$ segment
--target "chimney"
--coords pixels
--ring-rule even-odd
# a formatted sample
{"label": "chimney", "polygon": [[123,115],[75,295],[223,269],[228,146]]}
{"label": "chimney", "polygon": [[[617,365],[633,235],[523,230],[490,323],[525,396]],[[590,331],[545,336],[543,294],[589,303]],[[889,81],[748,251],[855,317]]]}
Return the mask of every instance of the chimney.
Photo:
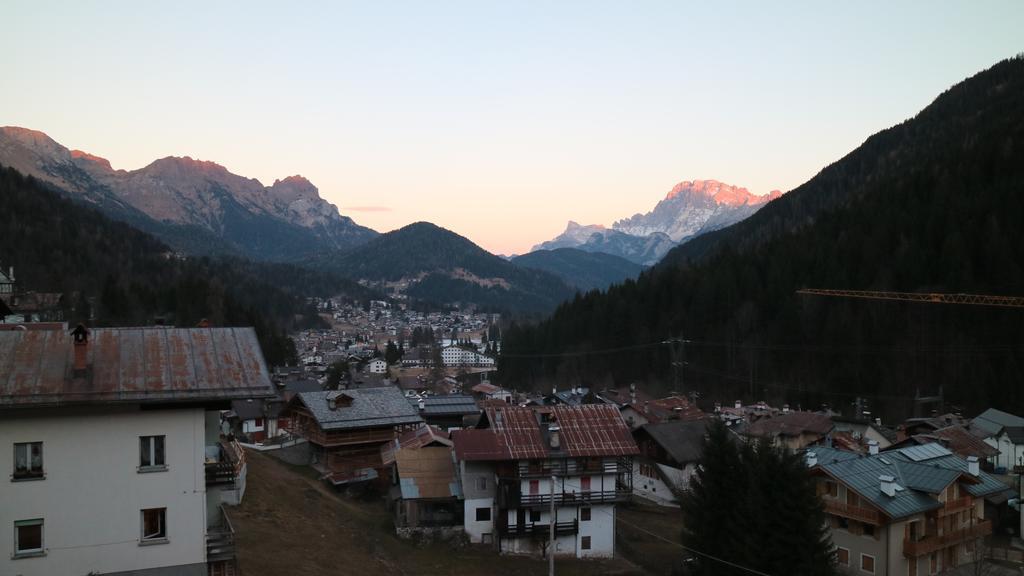
{"label": "chimney", "polygon": [[741,409],[742,407],[742,401],[740,400],[736,400],[734,404],[734,408],[737,409]]}
{"label": "chimney", "polygon": [[974,456],[970,456],[967,458],[968,466],[968,471],[971,475],[976,477],[980,475],[979,461],[978,457]]}
{"label": "chimney", "polygon": [[549,424],[548,430],[549,432],[549,443],[550,447],[554,450],[558,450],[560,447],[560,427],[556,424]]}
{"label": "chimney", "polygon": [[894,497],[896,492],[896,486],[894,477],[890,475],[881,475],[879,478],[881,491],[886,495],[890,497]]}
{"label": "chimney", "polygon": [[869,455],[877,455],[879,452],[879,443],[874,440],[868,440]]}
{"label": "chimney", "polygon": [[15,280],[14,272],[14,268],[15,267],[11,266],[9,268],[9,272],[8,276],[9,280],[13,283]]}
{"label": "chimney", "polygon": [[425,410],[425,400],[421,398],[421,399],[418,400],[418,408],[421,412]]}
{"label": "chimney", "polygon": [[788,404],[785,404],[782,410],[783,414],[788,414],[790,410],[790,408]]}
{"label": "chimney", "polygon": [[806,452],[806,463],[809,468],[813,467],[817,465],[817,456],[815,452]]}
{"label": "chimney", "polygon": [[714,405],[714,412],[716,413],[720,413],[721,411],[721,405],[719,402],[715,402]]}
{"label": "chimney", "polygon": [[71,333],[73,337],[74,355],[74,364],[73,368],[75,377],[84,377],[87,369],[88,339],[90,331],[82,324],[78,324]]}
{"label": "chimney", "polygon": [[677,407],[673,407],[673,418],[678,420],[679,419],[680,419],[683,411],[682,407],[676,406]]}
{"label": "chimney", "polygon": [[878,426],[882,426],[882,421],[880,417],[876,417],[875,420],[875,425]]}

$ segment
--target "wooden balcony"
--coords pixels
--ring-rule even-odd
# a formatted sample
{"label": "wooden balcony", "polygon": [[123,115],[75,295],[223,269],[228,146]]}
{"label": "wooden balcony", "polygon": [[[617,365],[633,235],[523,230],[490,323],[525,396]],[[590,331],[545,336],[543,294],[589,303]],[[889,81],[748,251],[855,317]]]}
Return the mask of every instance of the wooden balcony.
{"label": "wooden balcony", "polygon": [[[537,523],[529,522],[524,524],[504,526],[499,526],[499,532],[502,537],[508,537],[512,538],[523,537],[548,538],[550,534],[550,523]],[[579,527],[577,520],[563,522],[556,522],[555,527],[555,535],[570,535],[578,533]]]}
{"label": "wooden balcony", "polygon": [[[554,498],[556,506],[572,506],[620,502],[628,500],[631,496],[632,491],[621,489],[616,490],[581,492],[570,493],[556,492]],[[552,494],[521,494],[519,498],[519,506],[526,507],[550,506]]]}
{"label": "wooden balcony", "polygon": [[824,498],[825,508],[827,513],[875,525],[881,525],[881,515],[877,510],[865,507],[850,505],[840,500],[828,498]]}
{"label": "wooden balcony", "polygon": [[233,483],[240,474],[246,463],[244,450],[235,440],[229,441],[222,440],[218,446],[218,460],[205,463],[205,481],[208,486]]}
{"label": "wooden balcony", "polygon": [[928,535],[918,540],[904,539],[903,552],[905,557],[919,557],[945,548],[963,543],[967,541],[985,537],[992,533],[991,520],[984,520],[970,527],[952,531],[941,535]]}
{"label": "wooden balcony", "polygon": [[347,431],[333,431],[325,432],[317,426],[304,426],[298,422],[288,427],[288,432],[295,436],[302,437],[314,444],[328,448],[335,447],[365,444],[382,444],[396,438],[396,430],[392,427],[372,429],[366,429]]}
{"label": "wooden balcony", "polygon": [[968,510],[973,506],[974,498],[970,496],[960,498],[946,501],[944,506],[937,511],[937,515],[941,517],[967,510]]}
{"label": "wooden balcony", "polygon": [[632,463],[630,458],[620,458],[613,460],[604,461],[598,458],[584,460],[574,459],[565,459],[545,461],[519,461],[515,469],[516,477],[522,478],[559,476],[560,477],[627,473],[631,471]]}

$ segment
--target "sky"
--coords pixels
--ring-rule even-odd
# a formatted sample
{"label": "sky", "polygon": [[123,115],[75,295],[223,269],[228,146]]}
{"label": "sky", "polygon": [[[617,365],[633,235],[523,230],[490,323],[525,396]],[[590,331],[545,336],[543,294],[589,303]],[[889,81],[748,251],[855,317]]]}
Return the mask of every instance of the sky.
{"label": "sky", "polygon": [[652,208],[677,181],[714,178],[762,194],[796,187],[879,131],[914,115],[950,85],[1024,50],[1024,1],[705,2],[658,1],[206,2],[62,2],[4,0],[0,6],[0,124],[40,129],[65,146],[108,158],[115,168],[136,169],[170,155],[210,160],[269,185],[276,179],[301,173],[347,216],[382,233],[424,219],[462,234],[496,254],[522,253],[562,232],[568,221],[604,225]]}

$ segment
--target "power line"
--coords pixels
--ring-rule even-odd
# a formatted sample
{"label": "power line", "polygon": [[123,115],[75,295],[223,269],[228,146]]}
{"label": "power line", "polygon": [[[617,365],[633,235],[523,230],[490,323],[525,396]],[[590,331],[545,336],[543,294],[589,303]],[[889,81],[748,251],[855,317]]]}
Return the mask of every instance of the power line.
{"label": "power line", "polygon": [[596,510],[607,515],[615,520],[669,544],[698,555],[729,566],[744,571],[761,576],[771,576],[770,574],[729,561],[684,545],[678,542],[673,541],[630,522],[624,519],[619,516],[615,516],[601,508]]}

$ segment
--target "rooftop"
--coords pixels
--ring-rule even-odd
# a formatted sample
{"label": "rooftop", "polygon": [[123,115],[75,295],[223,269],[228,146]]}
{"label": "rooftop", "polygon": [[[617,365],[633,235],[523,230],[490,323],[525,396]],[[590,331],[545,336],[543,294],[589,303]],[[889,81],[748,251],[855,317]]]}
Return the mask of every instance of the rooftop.
{"label": "rooftop", "polygon": [[64,330],[0,331],[0,408],[15,408],[112,403],[135,403],[200,402],[271,396],[275,393],[253,328],[184,328],[146,327],[142,328],[99,328],[91,330],[87,344],[79,346],[85,355],[86,371],[75,372],[76,347],[71,334]]}
{"label": "rooftop", "polygon": [[[453,431],[452,436],[458,458],[462,460],[511,460],[556,457],[585,457],[633,455],[639,452],[630,432],[617,407],[605,404],[577,406],[551,406],[538,410],[510,405],[485,407],[484,416],[478,429]],[[559,427],[559,449],[552,449],[546,437],[548,424],[541,425],[542,417],[550,420],[550,424]]]}
{"label": "rooftop", "polygon": [[799,436],[806,433],[824,435],[832,430],[833,424],[829,417],[818,413],[796,411],[760,419],[750,424],[746,429],[744,433],[749,436],[763,436],[767,437],[782,436]]}
{"label": "rooftop", "polygon": [[641,427],[642,433],[646,433],[674,459],[678,464],[684,464],[698,460],[701,456],[707,427],[711,421],[702,419],[700,420],[679,420],[648,424]]}
{"label": "rooftop", "polygon": [[[892,519],[899,519],[942,507],[936,495],[955,481],[963,481],[965,491],[973,497],[983,497],[999,494],[1007,490],[1006,486],[993,477],[983,472],[976,476],[969,474],[967,461],[938,444],[933,443],[893,450],[874,455],[860,455],[821,446],[808,450],[816,455],[818,463],[815,468],[842,483]],[[888,496],[882,492],[879,476],[891,476],[896,480],[895,496]]]}
{"label": "rooftop", "polygon": [[[350,389],[339,391],[298,392],[291,403],[301,402],[310,412],[322,430],[343,430],[364,428],[385,427],[423,422],[417,411],[395,386]],[[335,409],[330,408],[328,400],[333,397],[338,398],[345,395],[352,400],[348,405],[337,403]]]}

